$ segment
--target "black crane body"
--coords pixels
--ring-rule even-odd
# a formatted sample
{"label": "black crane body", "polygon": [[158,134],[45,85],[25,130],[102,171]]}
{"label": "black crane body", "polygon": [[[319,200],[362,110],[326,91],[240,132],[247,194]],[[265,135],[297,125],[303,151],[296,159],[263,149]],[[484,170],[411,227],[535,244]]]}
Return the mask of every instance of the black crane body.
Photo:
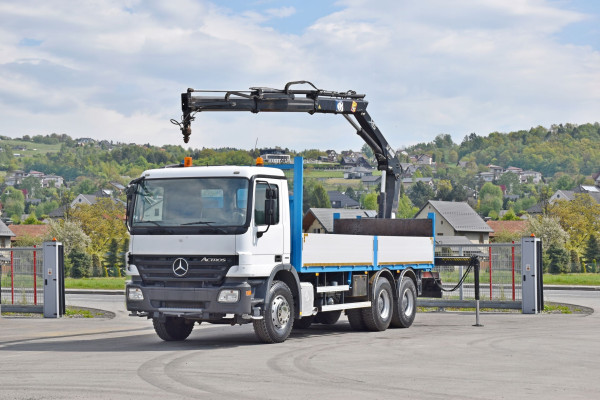
{"label": "black crane body", "polygon": [[[402,169],[395,152],[391,147],[367,111],[368,102],[364,100],[365,95],[351,91],[341,92],[321,90],[308,81],[288,82],[283,89],[276,89],[260,87],[254,87],[247,91],[217,91],[189,89],[181,95],[182,113],[182,122],[172,121],[180,126],[186,144],[191,134],[191,123],[195,118],[195,113],[207,111],[245,111],[254,113],[265,112],[302,112],[312,114],[318,113],[343,115],[355,129],[357,133],[372,150],[382,173],[381,195],[379,197],[379,218],[391,218],[397,207],[399,188]],[[314,89],[291,89],[292,85],[308,84]]]}

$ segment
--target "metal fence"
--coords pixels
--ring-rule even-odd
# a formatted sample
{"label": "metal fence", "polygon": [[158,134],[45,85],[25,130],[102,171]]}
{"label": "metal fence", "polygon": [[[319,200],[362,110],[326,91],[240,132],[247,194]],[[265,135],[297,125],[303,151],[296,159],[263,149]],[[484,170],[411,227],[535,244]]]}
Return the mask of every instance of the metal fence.
{"label": "metal fence", "polygon": [[[480,294],[481,300],[500,302],[518,302],[522,300],[521,247],[520,243],[495,244],[449,245],[437,245],[435,252],[436,257],[447,257],[458,256],[465,257],[478,256],[480,261]],[[451,266],[449,267],[435,267],[440,273],[444,289],[452,289],[467,270],[467,266]],[[475,297],[473,272],[471,272],[465,280],[464,284],[454,292],[443,292],[443,299],[452,300],[473,300]]]}
{"label": "metal fence", "polygon": [[3,305],[34,306],[39,306],[43,305],[43,290],[44,286],[43,271],[43,249],[40,247],[26,247],[22,248],[14,248],[0,249],[0,266],[1,270],[0,277],[0,300]]}

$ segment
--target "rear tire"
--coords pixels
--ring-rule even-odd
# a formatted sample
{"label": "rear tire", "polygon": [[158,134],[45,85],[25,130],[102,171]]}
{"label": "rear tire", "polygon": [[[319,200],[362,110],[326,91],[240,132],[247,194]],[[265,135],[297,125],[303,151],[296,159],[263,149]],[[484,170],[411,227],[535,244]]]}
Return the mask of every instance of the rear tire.
{"label": "rear tire", "polygon": [[332,325],[336,323],[339,319],[341,315],[341,309],[340,311],[336,311],[320,312],[316,315],[315,319],[315,323],[319,323],[327,325]]}
{"label": "rear tire", "polygon": [[194,321],[188,321],[180,317],[166,317],[165,322],[160,322],[158,318],[153,318],[153,326],[158,336],[165,341],[181,341],[186,339],[191,334],[194,325]]}
{"label": "rear tire", "polygon": [[399,287],[398,294],[398,298],[394,303],[394,307],[393,316],[391,324],[392,327],[403,328],[407,328],[411,326],[415,319],[417,306],[416,305],[416,288],[412,278],[404,277],[398,286]]}
{"label": "rear tire", "polygon": [[371,306],[362,310],[362,314],[365,325],[368,330],[375,331],[383,331],[388,328],[392,320],[394,299],[392,287],[388,279],[380,276],[376,282],[373,294],[373,298]]}
{"label": "rear tire", "polygon": [[347,309],[345,312],[347,316],[350,325],[353,330],[358,331],[362,331],[366,330],[366,326],[363,317],[361,309]]}
{"label": "rear tire", "polygon": [[291,291],[287,285],[281,281],[274,281],[265,300],[265,306],[263,319],[253,321],[255,333],[260,341],[264,343],[279,343],[285,341],[291,332],[294,321],[294,304]]}

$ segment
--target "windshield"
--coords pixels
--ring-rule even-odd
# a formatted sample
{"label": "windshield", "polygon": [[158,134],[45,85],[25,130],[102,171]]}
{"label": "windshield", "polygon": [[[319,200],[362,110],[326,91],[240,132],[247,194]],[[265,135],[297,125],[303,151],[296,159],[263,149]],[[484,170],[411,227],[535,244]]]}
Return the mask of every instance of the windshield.
{"label": "windshield", "polygon": [[156,227],[181,228],[170,232],[176,233],[182,229],[187,230],[202,231],[222,233],[237,233],[225,228],[237,228],[246,226],[249,181],[244,178],[183,178],[163,180],[144,180],[138,183],[135,194],[134,206],[130,222],[132,229],[141,233],[145,230],[152,234]]}

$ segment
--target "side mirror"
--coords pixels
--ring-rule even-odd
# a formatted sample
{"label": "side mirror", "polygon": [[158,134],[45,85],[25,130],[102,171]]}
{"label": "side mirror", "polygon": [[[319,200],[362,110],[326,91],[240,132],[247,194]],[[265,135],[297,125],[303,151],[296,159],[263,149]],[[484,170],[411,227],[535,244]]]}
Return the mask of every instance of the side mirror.
{"label": "side mirror", "polygon": [[265,222],[267,225],[271,225],[275,224],[276,220],[275,211],[276,213],[276,208],[277,190],[268,188],[266,191],[265,210]]}

